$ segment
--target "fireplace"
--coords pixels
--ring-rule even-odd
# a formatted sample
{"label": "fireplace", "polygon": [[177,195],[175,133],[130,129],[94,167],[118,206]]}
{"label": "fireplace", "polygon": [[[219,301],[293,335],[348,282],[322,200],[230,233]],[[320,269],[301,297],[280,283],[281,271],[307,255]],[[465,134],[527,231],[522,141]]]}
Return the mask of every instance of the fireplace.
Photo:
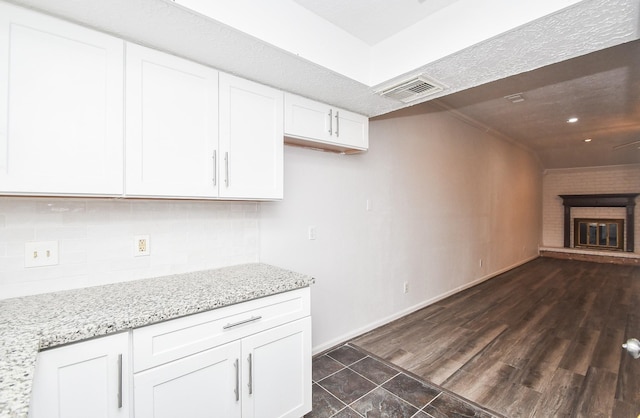
{"label": "fireplace", "polygon": [[624,219],[596,219],[574,218],[574,247],[601,250],[611,250],[624,251]]}
{"label": "fireplace", "polygon": [[[579,195],[559,195],[563,199],[564,211],[564,247],[571,248],[571,207],[625,207],[626,219],[574,219],[574,247],[582,248],[611,249],[630,252],[634,252],[634,219],[635,199],[640,193],[631,194],[601,194]],[[626,249],[624,246],[625,236],[626,234]]]}

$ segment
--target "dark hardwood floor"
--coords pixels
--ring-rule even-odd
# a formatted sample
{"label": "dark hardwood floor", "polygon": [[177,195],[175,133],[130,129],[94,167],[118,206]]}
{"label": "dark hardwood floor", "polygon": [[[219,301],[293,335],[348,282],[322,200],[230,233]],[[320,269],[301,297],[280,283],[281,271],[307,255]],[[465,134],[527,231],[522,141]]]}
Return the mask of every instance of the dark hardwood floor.
{"label": "dark hardwood floor", "polygon": [[637,417],[640,413],[640,359],[635,360],[620,347],[630,337],[640,338],[640,267],[543,258],[539,258],[520,267],[370,332],[351,341],[355,345],[472,401],[510,417]]}

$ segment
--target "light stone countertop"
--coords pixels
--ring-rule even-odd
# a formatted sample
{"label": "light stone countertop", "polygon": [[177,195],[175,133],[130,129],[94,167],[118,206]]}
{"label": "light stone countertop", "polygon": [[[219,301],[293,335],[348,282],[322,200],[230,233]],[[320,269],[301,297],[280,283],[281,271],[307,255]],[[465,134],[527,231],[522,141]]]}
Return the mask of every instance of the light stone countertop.
{"label": "light stone countertop", "polygon": [[0,417],[27,418],[34,370],[38,350],[126,330],[166,320],[309,286],[314,281],[311,277],[268,265],[256,263],[161,277],[10,299],[0,300]]}

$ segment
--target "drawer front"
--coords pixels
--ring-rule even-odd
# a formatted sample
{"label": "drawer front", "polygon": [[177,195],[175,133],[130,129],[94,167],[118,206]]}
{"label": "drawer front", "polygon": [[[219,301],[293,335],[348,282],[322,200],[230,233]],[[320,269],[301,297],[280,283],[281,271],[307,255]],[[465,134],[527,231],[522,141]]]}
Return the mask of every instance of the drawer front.
{"label": "drawer front", "polygon": [[133,361],[134,373],[224,344],[267,329],[310,315],[310,296],[309,287],[221,308],[140,328],[133,330]]}

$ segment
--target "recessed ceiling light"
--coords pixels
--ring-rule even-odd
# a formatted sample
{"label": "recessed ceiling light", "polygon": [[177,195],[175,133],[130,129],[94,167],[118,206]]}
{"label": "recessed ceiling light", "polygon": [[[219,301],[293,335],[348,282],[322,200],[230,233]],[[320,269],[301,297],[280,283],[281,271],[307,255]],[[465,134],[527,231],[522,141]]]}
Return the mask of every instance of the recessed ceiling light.
{"label": "recessed ceiling light", "polygon": [[579,120],[578,119],[577,117],[572,117],[568,119],[567,118],[567,123],[575,123]]}
{"label": "recessed ceiling light", "polygon": [[590,138],[588,138],[583,141],[585,142],[590,142],[593,140]]}
{"label": "recessed ceiling light", "polygon": [[525,98],[524,98],[522,93],[515,93],[517,94],[513,94],[506,96],[504,96],[505,99],[515,104],[515,103],[519,103],[525,101]]}

